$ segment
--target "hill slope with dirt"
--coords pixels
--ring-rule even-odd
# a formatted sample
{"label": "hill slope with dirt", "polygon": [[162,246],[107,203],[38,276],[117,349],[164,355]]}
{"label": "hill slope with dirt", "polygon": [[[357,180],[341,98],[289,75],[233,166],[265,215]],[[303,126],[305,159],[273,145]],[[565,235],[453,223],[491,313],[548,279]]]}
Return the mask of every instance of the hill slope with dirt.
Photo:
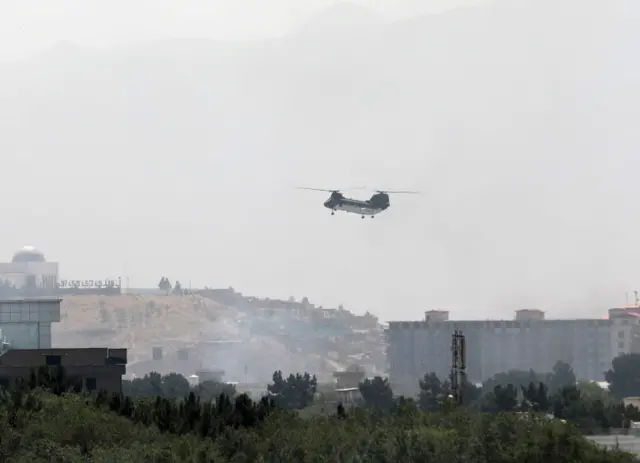
{"label": "hill slope with dirt", "polygon": [[162,347],[165,357],[181,349],[213,341],[240,341],[227,353],[204,361],[203,368],[224,369],[229,380],[245,379],[255,381],[266,381],[274,370],[293,371],[308,371],[329,377],[333,371],[343,369],[350,363],[374,363],[368,370],[379,370],[384,363],[381,330],[354,330],[347,321],[347,316],[356,317],[348,311],[334,309],[333,314],[343,314],[344,319],[325,320],[323,313],[329,311],[314,308],[302,313],[282,309],[249,307],[237,308],[224,305],[209,298],[196,295],[122,295],[118,296],[64,296],[61,311],[61,321],[52,327],[54,347],[127,347],[129,366],[146,362],[152,358],[153,347]]}

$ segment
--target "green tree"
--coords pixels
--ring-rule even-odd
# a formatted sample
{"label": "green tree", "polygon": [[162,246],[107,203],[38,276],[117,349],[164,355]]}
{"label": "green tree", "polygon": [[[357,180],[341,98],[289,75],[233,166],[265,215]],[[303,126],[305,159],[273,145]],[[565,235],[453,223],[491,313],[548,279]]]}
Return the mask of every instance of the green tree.
{"label": "green tree", "polygon": [[317,379],[315,375],[311,376],[309,373],[299,374],[291,374],[285,379],[279,370],[273,373],[272,379],[273,383],[268,385],[268,391],[278,405],[288,409],[301,409],[310,405],[313,401],[317,388]]}
{"label": "green tree", "polygon": [[427,373],[422,380],[419,381],[420,392],[419,395],[419,406],[424,411],[435,411],[439,410],[442,398],[443,391],[442,384],[440,380],[435,373]]}
{"label": "green tree", "polygon": [[549,390],[552,394],[564,387],[570,386],[574,386],[577,384],[577,380],[571,366],[567,362],[557,361],[553,367],[551,372],[548,376],[547,384]]}
{"label": "green tree", "polygon": [[517,410],[519,404],[518,399],[518,389],[512,383],[505,386],[499,385],[495,385],[493,391],[487,395],[486,400],[485,408],[489,411],[509,412]]}
{"label": "green tree", "polygon": [[171,291],[172,289],[172,285],[168,278],[163,276],[160,280],[158,286],[159,289],[163,291],[168,295]]}
{"label": "green tree", "polygon": [[549,411],[550,403],[548,395],[548,390],[545,384],[541,382],[537,385],[533,382],[531,382],[528,387],[521,386],[523,398],[521,409],[522,408],[526,410],[531,410],[535,412],[545,412]]}
{"label": "green tree", "polygon": [[627,354],[614,358],[612,362],[612,368],[605,373],[605,379],[609,384],[609,389],[615,398],[621,399],[628,397],[635,397],[640,396],[640,354]]}
{"label": "green tree", "polygon": [[204,381],[193,387],[192,386],[192,391],[203,400],[212,400],[221,395],[227,396],[231,398],[235,397],[237,392],[235,387],[233,384],[229,384],[213,381]]}
{"label": "green tree", "polygon": [[491,378],[483,382],[482,389],[485,391],[489,392],[493,391],[496,385],[505,386],[510,384],[519,389],[523,386],[527,387],[532,382],[536,384],[547,381],[547,375],[537,373],[533,370],[509,370],[511,371],[496,374]]}
{"label": "green tree", "polygon": [[611,404],[613,401],[613,396],[608,390],[604,389],[598,384],[592,381],[580,381],[578,384],[578,388],[580,391],[582,397],[591,402],[598,400],[607,405]]}
{"label": "green tree", "polygon": [[191,391],[190,385],[187,379],[182,375],[175,373],[171,373],[162,377],[161,388],[162,386],[163,397],[170,398],[179,398],[187,396]]}
{"label": "green tree", "polygon": [[173,287],[173,294],[175,295],[182,296],[183,294],[183,290],[181,284],[177,279]]}
{"label": "green tree", "polygon": [[468,406],[474,407],[478,406],[483,393],[482,387],[479,387],[469,381],[465,378],[462,383],[461,387],[462,391],[463,405]]}
{"label": "green tree", "polygon": [[392,390],[387,378],[376,376],[371,380],[367,378],[359,384],[359,389],[365,404],[383,411],[389,411],[393,408],[394,402]]}

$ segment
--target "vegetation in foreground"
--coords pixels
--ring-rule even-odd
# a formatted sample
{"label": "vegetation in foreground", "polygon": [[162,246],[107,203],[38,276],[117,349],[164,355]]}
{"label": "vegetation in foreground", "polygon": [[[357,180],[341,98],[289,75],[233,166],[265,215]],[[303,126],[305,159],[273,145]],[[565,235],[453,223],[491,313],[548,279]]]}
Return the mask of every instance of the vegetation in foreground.
{"label": "vegetation in foreground", "polygon": [[[29,383],[18,384],[13,390],[0,392],[0,460],[14,462],[218,462],[443,462],[494,463],[521,462],[552,463],[556,462],[607,463],[640,461],[633,456],[617,450],[604,450],[585,440],[576,426],[531,413],[484,412],[461,408],[424,412],[411,400],[397,399],[389,411],[368,407],[346,411],[340,405],[332,416],[316,416],[306,419],[277,404],[277,398],[264,398],[256,403],[244,394],[233,398],[223,394],[213,400],[202,399],[192,391],[185,398],[109,396],[103,393],[89,394],[62,393],[63,374],[46,370],[38,371]],[[289,397],[287,402],[302,405],[305,399],[301,396],[293,403]]]}

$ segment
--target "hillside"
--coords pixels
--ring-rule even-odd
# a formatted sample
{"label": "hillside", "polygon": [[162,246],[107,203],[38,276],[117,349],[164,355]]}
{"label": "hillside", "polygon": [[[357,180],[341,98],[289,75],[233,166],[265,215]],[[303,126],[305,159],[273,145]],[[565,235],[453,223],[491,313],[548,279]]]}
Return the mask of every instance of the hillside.
{"label": "hillside", "polygon": [[[230,349],[212,353],[202,360],[202,368],[225,370],[227,380],[259,382],[268,380],[277,368],[287,372],[310,371],[329,379],[331,372],[343,369],[351,363],[365,364],[371,373],[384,367],[384,350],[382,333],[378,330],[365,331],[353,329],[348,321],[325,320],[321,309],[311,308],[303,313],[292,314],[275,304],[254,300],[253,306],[229,307],[202,296],[123,295],[119,296],[70,296],[63,299],[61,311],[63,320],[52,328],[53,342],[55,347],[126,347],[129,351],[129,366],[151,360],[153,347],[162,346],[167,359],[178,350],[210,341],[241,341]],[[165,368],[171,370],[171,362]]]}
{"label": "hillside", "polygon": [[92,346],[125,347],[129,348],[130,362],[151,357],[152,346],[164,345],[169,350],[198,341],[204,333],[225,338],[236,338],[238,334],[231,325],[225,324],[224,320],[234,317],[232,309],[223,307],[208,299],[196,297],[191,298],[174,296],[143,296],[124,295],[107,297],[89,296],[69,296],[64,298],[61,309],[62,322],[54,326],[53,336],[56,346],[65,347],[83,347],[88,341]]}

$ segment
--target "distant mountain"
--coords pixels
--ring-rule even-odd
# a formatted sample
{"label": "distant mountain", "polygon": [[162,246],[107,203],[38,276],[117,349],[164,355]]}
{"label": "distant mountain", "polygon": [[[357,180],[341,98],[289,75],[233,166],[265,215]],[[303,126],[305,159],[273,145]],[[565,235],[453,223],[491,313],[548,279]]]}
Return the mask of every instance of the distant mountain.
{"label": "distant mountain", "polygon": [[[640,109],[640,14],[637,0],[512,1],[383,25],[369,10],[342,3],[320,14],[301,29],[281,39],[247,43],[175,40],[98,52],[59,49],[26,62],[0,65],[0,152],[4,153],[3,169],[30,173],[30,181],[51,197],[71,198],[76,209],[97,204],[116,215],[130,211],[130,230],[162,217],[153,234],[170,222],[200,220],[202,207],[193,197],[205,198],[213,216],[224,222],[215,231],[243,238],[243,253],[272,252],[273,259],[301,262],[318,261],[319,275],[302,277],[302,272],[274,273],[272,278],[308,289],[332,269],[328,292],[360,271],[379,265],[374,251],[384,242],[398,245],[384,256],[386,267],[434,265],[429,274],[368,275],[367,291],[373,304],[392,304],[385,288],[411,287],[406,305],[494,304],[505,286],[512,288],[513,301],[521,301],[521,292],[537,294],[528,307],[550,298],[571,300],[585,288],[620,280],[609,268],[624,268],[636,243],[626,231],[636,227],[628,211],[636,208]],[[316,224],[313,198],[292,195],[288,186],[298,183],[333,184],[384,183],[383,188],[428,188],[430,198],[411,206],[393,206],[407,228],[399,235],[384,226],[370,232],[344,231],[339,240],[370,246],[348,269],[334,269],[335,241],[320,238],[307,245],[308,223]],[[250,223],[296,225],[284,256],[265,249],[247,235],[258,226]],[[21,193],[24,179],[8,176],[2,190],[18,211],[35,210],[45,204]],[[237,275],[224,275],[257,293],[270,292],[245,281],[251,271],[238,264]],[[278,235],[274,225],[263,225],[260,233]],[[239,190],[251,190],[250,205]],[[593,254],[607,257],[593,265]],[[109,177],[119,180],[106,189]]]}
{"label": "distant mountain", "polygon": [[312,35],[317,36],[321,34],[327,34],[342,29],[350,29],[375,26],[385,23],[383,19],[367,7],[354,3],[345,1],[336,3],[322,10],[305,23],[302,27],[295,31],[293,34],[298,35]]}

